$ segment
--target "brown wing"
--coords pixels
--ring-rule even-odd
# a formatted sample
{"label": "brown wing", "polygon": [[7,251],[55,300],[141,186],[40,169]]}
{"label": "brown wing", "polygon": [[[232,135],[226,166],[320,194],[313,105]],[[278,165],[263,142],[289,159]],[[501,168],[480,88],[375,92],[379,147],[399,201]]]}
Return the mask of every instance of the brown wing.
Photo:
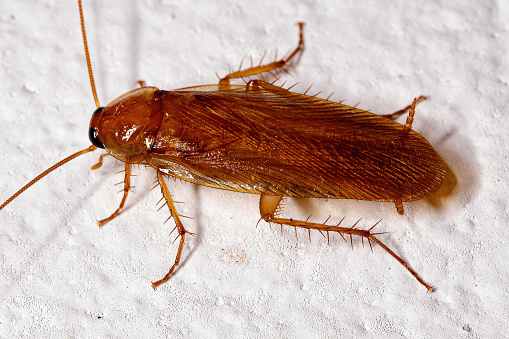
{"label": "brown wing", "polygon": [[245,86],[202,86],[162,92],[163,105],[165,115],[156,139],[151,149],[153,155],[146,161],[167,173],[185,180],[213,187],[251,193],[260,193],[285,196],[345,198],[388,201],[400,198],[404,201],[417,200],[429,195],[440,187],[445,173],[445,166],[441,158],[424,138],[413,131],[403,138],[402,125],[374,114],[334,102],[294,93],[263,82],[263,90],[247,92]]}

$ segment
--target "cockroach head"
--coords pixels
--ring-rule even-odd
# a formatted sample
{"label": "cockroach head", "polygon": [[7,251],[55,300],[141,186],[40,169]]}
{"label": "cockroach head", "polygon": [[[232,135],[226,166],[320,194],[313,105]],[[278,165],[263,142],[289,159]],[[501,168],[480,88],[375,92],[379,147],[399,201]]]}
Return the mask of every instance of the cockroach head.
{"label": "cockroach head", "polygon": [[97,147],[103,149],[105,148],[103,144],[99,139],[98,135],[99,135],[98,127],[101,114],[104,107],[99,107],[93,112],[91,120],[89,130],[89,138],[92,144]]}
{"label": "cockroach head", "polygon": [[159,130],[163,115],[163,110],[162,101],[160,97],[160,90],[154,87],[143,87],[127,93],[112,101],[109,105],[97,109],[92,116],[89,129],[89,137],[92,144],[100,148],[104,148],[114,157],[124,162],[131,163],[140,163],[146,158],[150,151],[150,148]]}

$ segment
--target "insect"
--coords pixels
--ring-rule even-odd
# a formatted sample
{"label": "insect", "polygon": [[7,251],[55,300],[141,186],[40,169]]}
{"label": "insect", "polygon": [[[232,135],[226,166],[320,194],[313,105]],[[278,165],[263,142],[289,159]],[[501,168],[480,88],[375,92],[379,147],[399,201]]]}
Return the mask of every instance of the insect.
{"label": "insect", "polygon": [[[260,216],[266,222],[317,231],[328,237],[330,232],[339,233],[343,238],[357,236],[367,240],[370,246],[375,242],[402,264],[429,291],[433,291],[408,264],[381,242],[372,230],[378,223],[367,230],[326,224],[280,217],[278,213],[282,197],[357,199],[394,202],[399,213],[403,214],[403,202],[418,200],[427,197],[439,189],[443,181],[446,169],[443,160],[428,142],[412,128],[416,104],[425,97],[414,99],[412,104],[391,115],[379,116],[359,109],[316,97],[292,92],[262,78],[262,74],[273,74],[288,67],[304,49],[303,23],[299,23],[299,43],[289,56],[278,61],[233,72],[220,79],[219,84],[191,87],[168,91],[144,85],[117,98],[105,107],[99,105],[88,51],[81,0],[78,0],[85,52],[93,96],[97,107],[91,118],[89,136],[92,145],[56,163],[27,184],[1,205],[0,210],[41,178],[74,158],[100,148],[106,151],[92,169],[100,168],[104,157],[110,155],[124,163],[125,169],[122,201],[112,215],[98,222],[99,227],[116,217],[123,208],[130,190],[131,167],[136,164],[152,167],[156,172],[156,180],[175,223],[180,240],[175,261],[166,275],[161,279],[152,283],[154,289],[169,279],[179,265],[186,236],[191,233],[185,229],[164,177],[175,177],[197,184],[238,192],[260,194]],[[404,125],[394,122],[391,118],[407,112],[408,116]],[[232,85],[229,80],[248,78],[245,85]]]}

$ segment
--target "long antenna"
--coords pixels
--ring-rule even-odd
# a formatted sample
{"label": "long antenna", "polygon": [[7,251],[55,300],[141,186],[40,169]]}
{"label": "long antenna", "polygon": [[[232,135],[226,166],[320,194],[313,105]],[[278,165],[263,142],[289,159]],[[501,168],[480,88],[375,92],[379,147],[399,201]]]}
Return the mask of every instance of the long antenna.
{"label": "long antenna", "polygon": [[[83,150],[77,152],[58,162],[40,174],[24,186],[8,199],[0,206],[0,211],[13,200],[30,187],[42,178],[50,173],[59,167],[79,156],[86,153],[91,152],[97,149],[97,146],[92,145],[87,148]],[[78,0],[79,9],[82,32],[87,65],[91,86],[92,91],[97,108],[101,107],[100,106],[97,96],[95,84],[92,71],[87,42],[85,28],[84,18],[81,0]]]}
{"label": "long antenna", "polygon": [[[97,149],[97,146],[92,145],[87,148],[83,150],[77,152],[58,162],[49,168],[44,171],[24,186],[8,199],[0,206],[0,211],[22,193],[42,178],[61,166],[79,156],[86,153],[91,152]],[[101,107],[100,106],[97,96],[95,85],[93,77],[91,64],[89,55],[87,42],[86,37],[84,19],[81,1],[82,0],[78,0],[80,16],[82,32],[87,64],[90,81],[94,98],[97,108]]]}
{"label": "long antenna", "polygon": [[86,36],[84,18],[81,0],[78,0],[80,16],[81,26],[84,46],[87,65],[90,80],[92,92],[96,106],[98,109],[100,106],[99,101],[97,95],[94,79],[92,69],[89,53],[87,40]]}
{"label": "long antenna", "polygon": [[73,154],[58,162],[40,174],[24,186],[8,199],[0,206],[0,211],[13,200],[31,186],[45,176],[50,173],[54,170],[77,157],[81,155],[95,150],[98,147],[92,145],[87,148]]}

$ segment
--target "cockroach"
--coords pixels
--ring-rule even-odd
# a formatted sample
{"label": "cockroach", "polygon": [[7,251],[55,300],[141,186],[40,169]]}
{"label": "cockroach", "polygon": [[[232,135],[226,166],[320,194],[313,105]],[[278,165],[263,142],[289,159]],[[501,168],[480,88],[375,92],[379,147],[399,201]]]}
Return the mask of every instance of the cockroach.
{"label": "cockroach", "polygon": [[[412,129],[416,103],[425,97],[414,99],[412,104],[391,115],[381,116],[326,99],[295,93],[268,81],[268,76],[287,69],[304,48],[303,23],[299,23],[299,44],[288,56],[277,61],[233,72],[220,79],[219,84],[198,86],[168,91],[144,85],[117,98],[104,108],[99,105],[94,82],[87,44],[81,0],[78,1],[85,53],[92,91],[97,108],[92,116],[89,128],[89,137],[92,145],[56,163],[27,184],[1,205],[2,209],[25,190],[43,177],[72,159],[100,148],[106,151],[92,170],[100,167],[104,156],[111,155],[125,164],[123,196],[119,206],[112,215],[98,222],[99,227],[116,217],[123,208],[130,189],[131,167],[136,164],[152,167],[156,172],[156,180],[175,223],[180,240],[175,261],[166,275],[161,279],[152,283],[154,289],[169,279],[179,264],[186,236],[191,233],[185,229],[165,181],[165,177],[179,178],[197,184],[238,192],[260,194],[260,221],[318,231],[322,233],[336,232],[343,236],[366,238],[369,245],[376,243],[402,264],[429,291],[433,291],[407,263],[380,241],[372,231],[377,224],[366,230],[355,228],[279,217],[278,212],[282,197],[355,199],[394,202],[399,213],[403,214],[403,202],[418,200],[429,196],[438,190],[442,184],[446,170],[444,162],[427,140]],[[394,122],[392,118],[408,111],[408,116],[404,125]],[[231,79],[245,79],[246,85],[230,85]]]}

